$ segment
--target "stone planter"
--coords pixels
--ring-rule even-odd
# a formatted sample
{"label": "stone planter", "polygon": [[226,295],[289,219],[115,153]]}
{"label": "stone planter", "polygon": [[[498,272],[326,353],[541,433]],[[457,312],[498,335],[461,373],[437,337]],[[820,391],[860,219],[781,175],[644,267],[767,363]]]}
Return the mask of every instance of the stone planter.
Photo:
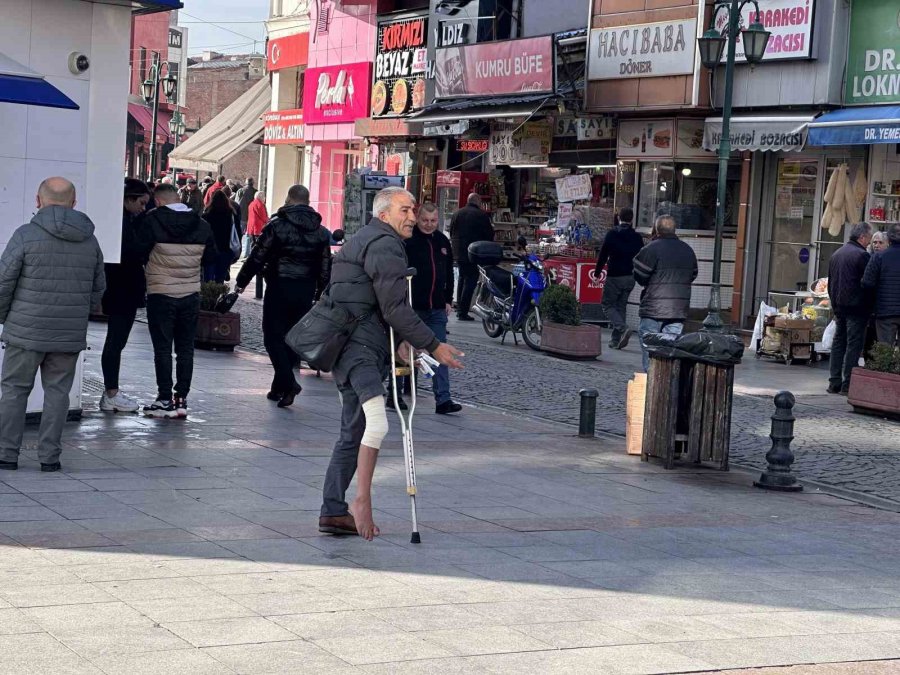
{"label": "stone planter", "polygon": [[848,402],[853,407],[855,412],[884,415],[900,419],[900,375],[869,370],[857,367],[853,369],[848,396]]}
{"label": "stone planter", "polygon": [[230,312],[223,314],[211,311],[201,310],[199,314],[197,332],[194,342],[196,348],[209,350],[228,351],[233,351],[235,346],[239,345],[241,340],[240,317],[238,313]]}
{"label": "stone planter", "polygon": [[587,324],[576,326],[546,322],[542,324],[541,341],[541,350],[556,355],[568,358],[581,359],[593,359],[601,355],[601,327]]}

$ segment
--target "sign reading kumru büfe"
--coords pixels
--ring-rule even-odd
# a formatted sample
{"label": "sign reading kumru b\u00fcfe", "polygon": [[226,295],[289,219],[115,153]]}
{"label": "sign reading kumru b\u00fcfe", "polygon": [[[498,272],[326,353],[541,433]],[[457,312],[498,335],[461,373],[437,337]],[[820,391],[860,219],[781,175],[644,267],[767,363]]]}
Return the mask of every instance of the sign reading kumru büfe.
{"label": "sign reading kumru b\u00fcfe", "polygon": [[642,77],[657,77],[690,74],[694,72],[695,63],[696,19],[684,19],[644,24],[598,28],[591,30],[588,61],[588,79],[595,80]]}
{"label": "sign reading kumru b\u00fcfe", "polygon": [[895,0],[853,0],[852,7],[845,98],[845,104],[900,103],[900,4]]}

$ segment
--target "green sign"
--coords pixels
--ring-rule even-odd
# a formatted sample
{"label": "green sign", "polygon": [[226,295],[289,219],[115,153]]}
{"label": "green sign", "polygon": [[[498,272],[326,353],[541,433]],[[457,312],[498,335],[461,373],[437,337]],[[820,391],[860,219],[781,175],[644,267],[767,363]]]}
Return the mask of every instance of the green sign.
{"label": "green sign", "polygon": [[845,98],[845,104],[900,103],[900,3],[893,0],[852,0],[852,9]]}

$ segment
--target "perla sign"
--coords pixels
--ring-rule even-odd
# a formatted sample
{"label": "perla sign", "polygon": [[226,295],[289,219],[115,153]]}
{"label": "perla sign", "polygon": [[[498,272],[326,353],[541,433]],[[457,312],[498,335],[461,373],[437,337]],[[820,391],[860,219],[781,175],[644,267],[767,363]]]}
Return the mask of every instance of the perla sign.
{"label": "perla sign", "polygon": [[696,18],[644,24],[601,28],[591,30],[588,60],[588,79],[593,80],[642,77],[656,77],[689,74],[694,72],[695,56]]}

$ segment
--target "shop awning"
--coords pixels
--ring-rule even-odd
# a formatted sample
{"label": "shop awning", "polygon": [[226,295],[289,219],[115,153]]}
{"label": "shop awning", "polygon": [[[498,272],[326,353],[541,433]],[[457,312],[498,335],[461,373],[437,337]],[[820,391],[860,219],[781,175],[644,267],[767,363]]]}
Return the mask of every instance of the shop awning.
{"label": "shop awning", "polygon": [[61,91],[45,80],[43,76],[20,63],[0,53],[0,102],[45,107],[74,110],[78,110],[79,106]]}
{"label": "shop awning", "polygon": [[192,168],[202,171],[217,172],[220,166],[250,143],[262,138],[264,129],[262,115],[271,109],[271,86],[267,77],[264,77],[187,140],[169,154],[169,164],[181,168]]}
{"label": "shop awning", "polygon": [[440,101],[427,106],[420,114],[407,118],[411,121],[427,123],[434,122],[456,122],[462,118],[471,119],[526,118],[543,108],[553,106],[558,97],[553,94],[534,94],[532,95],[509,96],[490,98],[465,98]]}
{"label": "shop awning", "polygon": [[[808,128],[815,116],[762,116],[732,117],[730,123],[730,135],[732,150],[751,151],[800,151],[806,143]],[[722,134],[722,117],[706,118],[704,126],[703,149],[714,152],[718,150]]]}
{"label": "shop awning", "polygon": [[809,125],[809,144],[816,146],[865,144],[900,144],[900,105],[847,108],[826,113],[822,115]]}
{"label": "shop awning", "polygon": [[[152,126],[152,112],[148,107],[133,103],[128,103],[128,113],[144,131],[146,140],[149,144],[150,139],[146,137]],[[168,123],[171,118],[171,112],[160,110],[157,117],[156,141],[164,143],[169,139]]]}

